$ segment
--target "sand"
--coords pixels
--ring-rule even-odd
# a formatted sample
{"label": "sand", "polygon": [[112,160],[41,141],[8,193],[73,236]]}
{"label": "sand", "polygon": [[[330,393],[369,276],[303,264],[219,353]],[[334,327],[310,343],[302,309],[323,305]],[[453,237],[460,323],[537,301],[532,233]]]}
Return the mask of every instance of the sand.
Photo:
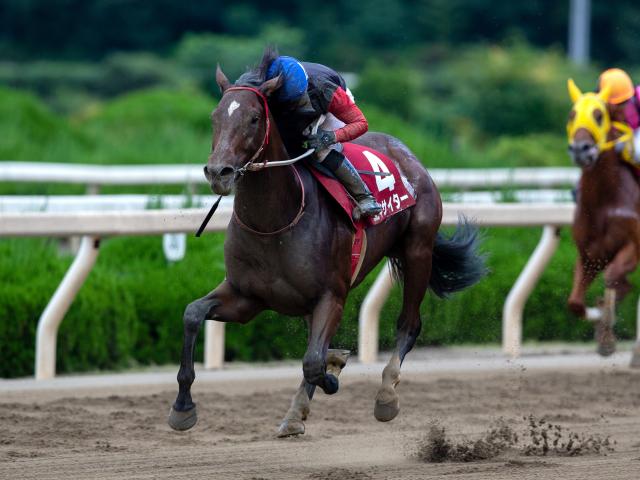
{"label": "sand", "polygon": [[[196,380],[193,392],[199,411],[199,422],[190,432],[173,432],[165,420],[176,391],[166,385],[108,387],[79,390],[34,390],[5,393],[0,398],[0,478],[5,479],[228,479],[441,479],[640,479],[640,372],[621,367],[530,371],[521,367],[505,371],[462,373],[412,373],[404,376],[399,388],[402,412],[392,423],[378,423],[371,414],[379,379],[370,375],[348,375],[348,365],[341,378],[341,389],[334,397],[316,393],[305,436],[285,439],[275,439],[275,431],[299,382],[292,379],[212,382]],[[443,426],[452,441],[478,438],[500,418],[523,436],[529,414],[560,425],[565,431],[610,438],[615,451],[574,455],[525,455],[525,448],[511,447],[496,457],[479,461],[431,463],[421,461],[412,454],[433,421]]]}

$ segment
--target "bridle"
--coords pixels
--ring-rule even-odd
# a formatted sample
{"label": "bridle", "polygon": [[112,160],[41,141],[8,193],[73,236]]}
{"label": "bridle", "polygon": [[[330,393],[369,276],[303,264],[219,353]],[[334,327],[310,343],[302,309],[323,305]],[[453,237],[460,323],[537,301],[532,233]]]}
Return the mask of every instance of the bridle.
{"label": "bridle", "polygon": [[[250,91],[257,95],[262,102],[265,112],[265,133],[261,145],[244,166],[237,170],[237,174],[243,175],[248,171],[259,171],[266,168],[292,165],[298,161],[312,154],[315,151],[311,148],[301,155],[293,159],[278,161],[268,161],[265,157],[263,162],[256,162],[264,152],[270,141],[271,126],[270,113],[267,98],[261,91],[253,87],[243,86],[236,86],[225,89],[223,96],[230,91]],[[304,184],[297,169],[293,167],[294,173],[300,186],[301,194],[300,206],[294,219],[285,226],[274,231],[268,232],[263,232],[253,229],[244,223],[233,209],[233,219],[241,228],[254,234],[262,236],[269,236],[278,234],[293,228],[299,221],[303,215],[305,207],[305,191]],[[324,115],[321,115],[312,130],[314,134],[318,127],[324,120]]]}
{"label": "bridle", "polygon": [[[269,144],[271,126],[270,113],[267,98],[261,91],[256,88],[247,86],[235,86],[225,89],[223,96],[230,91],[250,91],[257,95],[262,102],[265,112],[265,134],[262,142],[259,148],[244,166],[237,170],[237,174],[243,175],[248,171],[259,171],[267,168],[292,165],[298,161],[311,155],[315,150],[309,149],[299,156],[292,159],[277,161],[269,161],[265,158],[263,162],[256,162]],[[325,116],[321,115],[312,128],[312,133],[316,132],[319,126],[324,121]]]}
{"label": "bridle", "polygon": [[[612,121],[606,107],[606,93],[604,99],[601,94],[589,93],[581,94],[571,79],[569,85],[570,93],[575,87],[575,99],[573,109],[576,115],[567,121],[567,134],[569,145],[573,143],[577,130],[584,129],[593,137],[598,155],[615,148],[619,144],[626,145],[622,151],[622,158],[626,161],[631,161],[633,131],[630,126],[622,122]],[[609,133],[613,128],[622,134],[612,140],[607,140]],[[597,110],[602,111],[601,121],[596,121],[593,113]]]}
{"label": "bridle", "polygon": [[[253,87],[243,86],[235,86],[229,88],[224,91],[223,95],[230,91],[240,91],[244,90],[253,92],[261,99],[265,113],[265,134],[262,142],[259,148],[244,166],[240,169],[239,173],[242,174],[258,159],[268,145],[270,138],[270,131],[271,125],[269,108],[267,99],[265,95],[257,89]],[[262,165],[259,169],[265,168],[267,161],[266,158]]]}

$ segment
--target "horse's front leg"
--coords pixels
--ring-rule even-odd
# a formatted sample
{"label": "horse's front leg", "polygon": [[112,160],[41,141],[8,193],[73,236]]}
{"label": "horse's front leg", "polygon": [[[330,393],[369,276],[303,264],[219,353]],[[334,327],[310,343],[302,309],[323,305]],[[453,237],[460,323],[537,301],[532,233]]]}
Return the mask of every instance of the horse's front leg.
{"label": "horse's front leg", "polygon": [[331,292],[327,292],[320,300],[314,310],[309,323],[309,334],[308,347],[303,359],[303,369],[304,379],[311,385],[319,386],[327,394],[332,394],[337,392],[339,385],[337,377],[334,373],[328,373],[326,359],[329,344],[339,326],[342,316],[345,298],[338,296]]}
{"label": "horse's front leg", "polygon": [[[282,421],[277,434],[278,437],[286,437],[305,433],[305,427],[304,422],[307,418],[310,412],[310,403],[313,397],[316,386],[309,384],[304,378],[301,384],[293,398],[290,407]],[[326,361],[327,365],[327,372],[338,377],[340,373],[346,364],[350,352],[347,350],[329,349],[327,355]]]}
{"label": "horse's front leg", "polygon": [[577,316],[581,318],[586,317],[585,294],[589,286],[593,281],[597,273],[596,268],[589,268],[585,267],[582,257],[579,255],[575,266],[572,290],[567,303],[569,310]]}
{"label": "horse's front leg", "polygon": [[187,306],[183,317],[184,327],[184,340],[181,359],[181,363],[177,378],[179,385],[179,392],[170,412],[168,423],[174,430],[186,430],[191,428],[197,421],[196,409],[191,397],[190,389],[195,377],[193,356],[195,344],[202,322],[206,319],[230,322],[246,323],[262,310],[263,306],[259,302],[242,296],[225,280],[214,290],[204,297],[193,302]]}

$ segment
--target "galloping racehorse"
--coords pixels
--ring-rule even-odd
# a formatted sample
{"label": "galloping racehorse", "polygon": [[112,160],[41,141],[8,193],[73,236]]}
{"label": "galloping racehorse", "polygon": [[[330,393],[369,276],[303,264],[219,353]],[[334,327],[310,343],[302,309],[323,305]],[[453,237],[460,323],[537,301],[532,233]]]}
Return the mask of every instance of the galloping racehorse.
{"label": "galloping racehorse", "polygon": [[396,388],[404,356],[411,350],[421,329],[419,308],[428,287],[441,297],[474,284],[485,274],[484,259],[477,254],[477,230],[462,220],[451,238],[438,234],[442,213],[440,195],[430,176],[410,150],[398,140],[387,135],[370,133],[362,137],[360,143],[391,157],[415,191],[416,205],[367,230],[367,248],[360,272],[352,283],[350,268],[353,231],[350,219],[339,210],[307,168],[296,166],[263,168],[268,162],[287,159],[288,155],[269,109],[268,99],[281,86],[280,76],[265,82],[266,65],[262,64],[233,87],[218,66],[216,79],[223,95],[212,116],[214,134],[211,154],[204,170],[214,192],[226,196],[235,187],[234,216],[228,227],[225,243],[226,279],[210,293],[188,305],[184,315],[184,343],[178,377],[179,391],[169,417],[169,425],[176,430],[189,430],[196,422],[196,410],[190,391],[194,378],[193,354],[196,337],[204,319],[245,324],[262,310],[269,309],[285,315],[303,316],[308,324],[308,347],[303,359],[303,381],[279,430],[280,436],[304,433],[304,421],[309,411],[309,402],[317,385],[328,395],[338,391],[338,374],[344,363],[344,358],[328,358],[328,346],[339,325],[347,295],[386,255],[393,260],[404,283],[402,310],[398,318],[396,348],[383,373],[383,381],[376,398],[374,414],[379,421],[390,421],[400,412]]}
{"label": "galloping racehorse", "polygon": [[[573,235],[579,254],[576,264],[572,291],[568,301],[569,309],[578,316],[585,317],[587,313],[585,306],[585,292],[598,273],[604,269],[605,292],[601,315],[596,324],[595,334],[599,353],[604,356],[612,354],[615,350],[614,324],[616,303],[622,300],[632,288],[626,276],[636,269],[640,256],[640,188],[634,167],[624,160],[630,154],[631,130],[626,124],[612,119],[606,103],[609,93],[608,88],[598,93],[582,93],[573,81],[568,81],[569,94],[574,104],[569,116],[567,127],[570,154],[575,162],[582,170],[577,196],[577,204],[573,226]],[[632,365],[640,367],[640,342],[635,347]]]}

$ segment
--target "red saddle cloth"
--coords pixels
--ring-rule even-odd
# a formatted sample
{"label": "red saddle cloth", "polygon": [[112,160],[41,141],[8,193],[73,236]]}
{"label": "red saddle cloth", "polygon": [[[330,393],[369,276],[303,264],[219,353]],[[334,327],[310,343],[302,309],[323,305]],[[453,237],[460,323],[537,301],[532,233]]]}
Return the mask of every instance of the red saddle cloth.
{"label": "red saddle cloth", "polygon": [[368,147],[350,143],[345,143],[343,152],[356,169],[390,174],[385,176],[360,174],[364,181],[382,208],[382,212],[374,217],[368,217],[354,222],[352,212],[356,204],[339,181],[332,177],[328,177],[313,167],[309,169],[324,188],[343,210],[354,226],[355,232],[352,253],[351,269],[353,282],[358,272],[366,250],[366,238],[365,229],[371,225],[376,225],[383,222],[390,217],[416,204],[413,193],[393,161],[381,153]]}

